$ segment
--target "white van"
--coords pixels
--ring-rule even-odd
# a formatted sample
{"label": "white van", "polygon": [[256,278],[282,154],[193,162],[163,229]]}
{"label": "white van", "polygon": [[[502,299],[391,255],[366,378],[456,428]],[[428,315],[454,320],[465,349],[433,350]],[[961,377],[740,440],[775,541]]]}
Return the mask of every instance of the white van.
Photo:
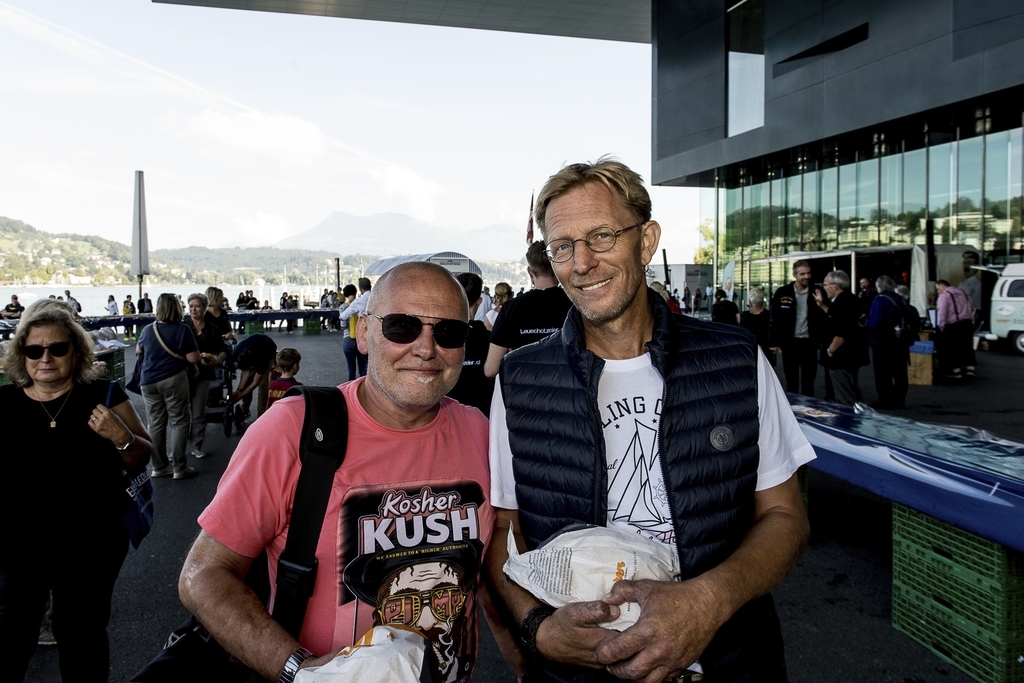
{"label": "white van", "polygon": [[1009,339],[1012,347],[1016,353],[1024,355],[1024,263],[1006,265],[993,289],[990,314],[990,337]]}

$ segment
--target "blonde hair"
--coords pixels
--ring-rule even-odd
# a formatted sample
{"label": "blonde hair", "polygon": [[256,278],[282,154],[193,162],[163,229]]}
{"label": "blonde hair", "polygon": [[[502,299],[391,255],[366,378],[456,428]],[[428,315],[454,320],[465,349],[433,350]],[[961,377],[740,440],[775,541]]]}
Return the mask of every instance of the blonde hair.
{"label": "blonde hair", "polygon": [[44,326],[54,326],[64,329],[75,353],[74,380],[76,384],[91,382],[100,375],[93,365],[94,357],[92,339],[86,331],[75,319],[75,312],[72,306],[65,301],[42,299],[30,305],[23,315],[12,340],[8,346],[4,361],[4,370],[13,384],[22,387],[32,386],[33,382],[26,369],[26,358],[24,354],[25,341],[31,329]]}
{"label": "blonde hair", "polygon": [[651,219],[652,203],[641,176],[620,162],[606,155],[593,162],[586,162],[567,165],[549,178],[538,195],[534,213],[535,220],[541,232],[546,235],[546,211],[551,201],[591,182],[599,182],[620,199],[624,207],[637,223],[645,223]]}
{"label": "blonde hair", "polygon": [[654,281],[650,283],[649,287],[657,293],[667,302],[669,301],[669,294],[664,285],[658,281]]}
{"label": "blonde hair", "polygon": [[493,301],[493,307],[499,307],[513,297],[513,289],[507,282],[500,282],[495,285]]}

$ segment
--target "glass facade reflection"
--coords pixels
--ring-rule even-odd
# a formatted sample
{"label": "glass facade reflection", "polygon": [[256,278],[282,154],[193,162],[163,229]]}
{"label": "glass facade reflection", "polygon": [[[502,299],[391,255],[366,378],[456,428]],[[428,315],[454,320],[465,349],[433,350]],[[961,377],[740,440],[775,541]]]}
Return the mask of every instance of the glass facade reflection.
{"label": "glass facade reflection", "polygon": [[797,149],[784,164],[777,159],[755,159],[727,169],[719,169],[715,190],[701,192],[703,226],[714,225],[716,281],[730,262],[735,262],[735,285],[741,294],[751,286],[762,286],[771,291],[790,280],[788,262],[763,263],[759,260],[800,252],[822,252],[895,245],[926,245],[929,224],[933,228],[935,244],[953,244],[978,249],[984,263],[1024,262],[1022,226],[1022,130],[1018,113],[1017,126],[997,131],[987,110],[980,110],[975,125],[930,133],[925,123],[916,134],[901,137],[863,134],[838,141],[827,141],[813,154]]}

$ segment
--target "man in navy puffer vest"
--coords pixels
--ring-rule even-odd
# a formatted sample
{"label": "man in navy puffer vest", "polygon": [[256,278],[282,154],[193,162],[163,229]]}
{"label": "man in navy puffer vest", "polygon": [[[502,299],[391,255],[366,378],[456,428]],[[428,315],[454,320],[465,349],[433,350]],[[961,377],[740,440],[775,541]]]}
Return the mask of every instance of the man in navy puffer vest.
{"label": "man in navy puffer vest", "polygon": [[[498,511],[497,533],[489,551],[489,573],[512,619],[519,625],[527,681],[680,680],[773,682],[786,680],[779,624],[769,592],[792,569],[805,547],[809,529],[794,473],[815,454],[797,426],[782,389],[751,336],[741,329],[672,314],[662,299],[647,288],[644,271],[657,249],[661,227],[651,219],[651,202],[640,176],[620,163],[603,158],[595,164],[571,164],[550,178],[539,195],[535,212],[558,281],[574,304],[561,331],[503,358],[491,416],[492,504]],[[552,609],[504,577],[505,539],[511,523],[521,550],[530,550],[567,525],[580,523],[622,528],[676,547],[682,569],[677,581],[620,581],[603,600]],[[638,602],[642,612],[636,624],[620,633],[599,626],[616,618],[623,602]]]}

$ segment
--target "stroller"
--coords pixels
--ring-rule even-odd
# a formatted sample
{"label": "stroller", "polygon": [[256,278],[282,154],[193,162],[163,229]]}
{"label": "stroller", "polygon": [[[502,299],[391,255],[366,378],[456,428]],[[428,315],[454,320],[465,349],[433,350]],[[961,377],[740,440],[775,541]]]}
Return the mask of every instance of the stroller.
{"label": "stroller", "polygon": [[233,408],[229,403],[229,398],[234,389],[237,369],[233,360],[229,358],[214,369],[215,376],[210,385],[206,408],[207,424],[221,422],[224,426],[225,436],[230,437],[234,431],[241,432],[244,425],[244,418],[242,406],[237,403]]}

